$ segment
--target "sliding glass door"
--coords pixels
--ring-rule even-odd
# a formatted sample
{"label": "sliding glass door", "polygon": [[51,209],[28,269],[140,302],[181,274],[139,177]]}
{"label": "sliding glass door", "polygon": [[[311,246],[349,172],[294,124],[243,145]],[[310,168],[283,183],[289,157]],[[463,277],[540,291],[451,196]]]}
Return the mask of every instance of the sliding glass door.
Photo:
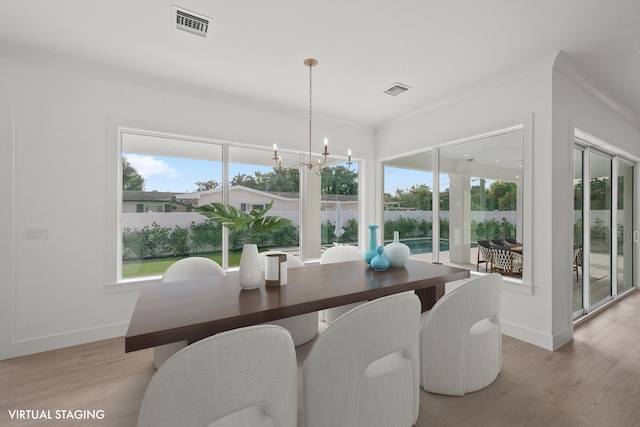
{"label": "sliding glass door", "polygon": [[574,318],[587,314],[624,292],[631,289],[633,281],[633,269],[634,165],[620,157],[600,151],[590,146],[576,145],[574,152],[574,217],[573,302]]}
{"label": "sliding glass door", "polygon": [[617,294],[631,289],[633,282],[633,217],[634,195],[634,165],[620,160],[618,167],[617,180],[618,189],[617,194],[617,240],[616,245],[617,249],[616,253],[617,267]]}
{"label": "sliding glass door", "polygon": [[590,150],[589,157],[589,177],[590,225],[589,232],[590,236],[589,269],[589,282],[590,306],[597,306],[611,299],[612,293],[612,278],[611,274],[612,264],[611,239],[612,220],[611,199],[611,175],[612,161],[611,157]]}

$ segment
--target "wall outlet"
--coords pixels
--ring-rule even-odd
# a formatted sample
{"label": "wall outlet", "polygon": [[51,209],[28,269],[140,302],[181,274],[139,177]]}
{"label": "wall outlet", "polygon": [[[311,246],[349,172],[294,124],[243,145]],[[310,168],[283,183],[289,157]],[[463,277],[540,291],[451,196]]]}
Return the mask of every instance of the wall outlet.
{"label": "wall outlet", "polygon": [[27,239],[48,239],[49,237],[49,230],[45,228],[29,228],[31,229],[27,229]]}

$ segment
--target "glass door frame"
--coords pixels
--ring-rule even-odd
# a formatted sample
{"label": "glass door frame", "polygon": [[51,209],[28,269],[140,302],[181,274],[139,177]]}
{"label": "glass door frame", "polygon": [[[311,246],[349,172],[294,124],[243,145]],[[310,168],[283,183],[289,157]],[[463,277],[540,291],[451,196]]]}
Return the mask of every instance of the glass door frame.
{"label": "glass door frame", "polygon": [[[581,309],[574,311],[573,317],[575,321],[582,317],[587,315],[615,299],[619,296],[617,283],[618,269],[618,238],[617,234],[618,214],[618,182],[619,166],[621,162],[633,167],[634,181],[637,163],[625,157],[605,151],[596,146],[590,141],[581,136],[581,132],[576,129],[576,134],[574,140],[574,151],[582,151],[582,157],[582,278],[583,304]],[[610,239],[609,252],[610,260],[609,271],[611,291],[611,295],[592,304],[591,297],[590,267],[591,263],[591,166],[590,157],[592,153],[606,157],[611,161],[610,184],[610,220],[609,227]],[[635,283],[636,269],[635,255],[633,250],[630,256],[632,264],[632,283]],[[635,211],[637,202],[634,200],[630,207],[635,210],[632,215],[633,219],[632,230],[636,229],[636,219],[637,215]],[[637,243],[636,232],[634,231],[634,243]],[[625,290],[622,294],[627,292],[632,289]]]}

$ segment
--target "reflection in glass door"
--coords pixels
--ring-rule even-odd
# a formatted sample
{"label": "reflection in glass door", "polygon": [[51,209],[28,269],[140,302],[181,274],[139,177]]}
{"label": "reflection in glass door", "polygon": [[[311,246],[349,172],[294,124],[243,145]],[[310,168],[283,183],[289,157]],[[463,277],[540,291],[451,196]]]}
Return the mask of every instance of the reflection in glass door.
{"label": "reflection in glass door", "polygon": [[590,302],[591,306],[597,305],[610,299],[612,294],[611,267],[611,226],[612,222],[611,207],[611,168],[612,162],[611,158],[591,150],[589,155],[590,169],[589,179],[590,183],[589,189],[590,207],[590,231],[589,276]]}
{"label": "reflection in glass door", "polygon": [[584,152],[580,147],[574,150],[574,236],[573,259],[573,307],[574,317],[578,317],[584,313],[583,306],[584,308],[583,287],[581,281],[583,274],[583,200],[582,194],[583,184],[583,164]]}
{"label": "reflection in glass door", "polygon": [[620,160],[618,168],[617,191],[617,255],[617,293],[619,294],[627,290],[631,289],[633,281],[633,234],[634,176],[634,166]]}

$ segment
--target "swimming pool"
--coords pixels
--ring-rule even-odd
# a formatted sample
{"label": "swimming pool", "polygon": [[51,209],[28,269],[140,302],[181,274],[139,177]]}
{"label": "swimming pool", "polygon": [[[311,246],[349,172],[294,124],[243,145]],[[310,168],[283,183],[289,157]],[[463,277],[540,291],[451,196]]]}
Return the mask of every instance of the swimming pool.
{"label": "swimming pool", "polygon": [[[432,238],[412,238],[410,239],[401,239],[400,242],[405,244],[409,246],[411,255],[427,253],[432,253],[433,249],[433,243]],[[441,239],[439,249],[441,252],[445,251],[449,251],[449,239]],[[471,247],[478,246],[474,241],[471,245]],[[392,242],[392,240],[388,240],[390,241],[385,241],[385,245]]]}
{"label": "swimming pool", "polygon": [[[432,253],[433,247],[433,243],[432,238],[412,238],[410,239],[401,239],[400,242],[408,246],[410,250],[411,255],[426,253]],[[449,251],[449,244],[448,240],[440,239],[440,251]],[[390,240],[389,241],[385,241],[385,245],[394,241]]]}

